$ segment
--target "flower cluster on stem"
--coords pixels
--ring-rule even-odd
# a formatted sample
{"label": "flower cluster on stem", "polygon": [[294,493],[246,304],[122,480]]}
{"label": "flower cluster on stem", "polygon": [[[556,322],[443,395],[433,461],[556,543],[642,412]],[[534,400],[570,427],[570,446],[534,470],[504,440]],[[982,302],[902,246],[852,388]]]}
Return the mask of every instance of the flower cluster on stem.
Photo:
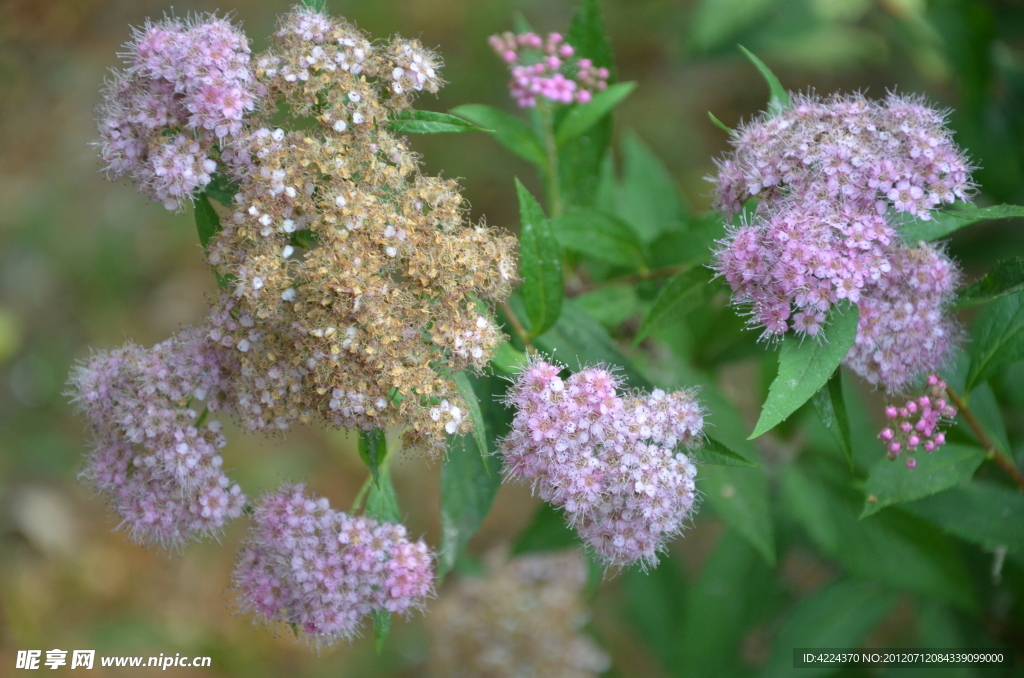
{"label": "flower cluster on stem", "polygon": [[542,499],[562,509],[568,522],[601,559],[611,566],[625,566],[639,561],[644,566],[657,564],[657,554],[671,537],[679,533],[695,507],[695,466],[680,448],[692,448],[702,443],[703,412],[692,391],[668,393],[658,389],[649,394],[618,394],[620,380],[603,368],[584,369],[563,381],[558,366],[534,358],[508,392],[508,403],[517,409],[511,431],[501,444],[508,477],[529,481]]}
{"label": "flower cluster on stem", "polygon": [[832,306],[846,299],[861,309],[857,343],[845,364],[869,381],[892,392],[943,363],[959,337],[957,324],[946,312],[960,277],[957,268],[941,249],[929,244],[905,242],[900,235],[901,218],[931,219],[933,210],[957,200],[968,200],[974,191],[970,163],[953,141],[943,113],[915,98],[890,94],[884,101],[871,101],[860,95],[821,97],[794,94],[793,106],[772,117],[765,115],[737,129],[731,141],[735,150],[718,163],[716,207],[729,218],[740,211],[743,201],[757,197],[757,208],[735,228],[717,253],[714,267],[732,287],[734,302],[750,310],[750,324],[761,327],[765,338],[779,337],[789,331],[819,339]]}
{"label": "flower cluster on stem", "polygon": [[[916,399],[909,400],[902,406],[889,405],[884,412],[890,423],[879,433],[879,438],[885,443],[888,457],[893,461],[902,454],[913,455],[920,446],[929,454],[945,444],[945,434],[939,427],[950,422],[957,415],[957,410],[949,403],[946,383],[933,373],[927,377],[927,392]],[[908,456],[906,463],[907,467],[912,469],[916,467],[918,461],[912,456]]]}
{"label": "flower cluster on stem", "polygon": [[424,542],[410,542],[402,525],[379,521],[363,516],[353,516],[331,509],[328,500],[309,495],[303,485],[285,486],[261,498],[254,510],[252,525],[232,576],[242,610],[256,614],[269,624],[280,622],[296,626],[318,647],[355,636],[372,610],[404,614],[422,607],[433,586],[433,558]]}
{"label": "flower cluster on stem", "polygon": [[510,66],[512,78],[509,83],[510,95],[522,109],[536,107],[538,96],[555,103],[567,104],[591,102],[594,93],[606,90],[609,72],[606,68],[596,67],[590,59],[575,57],[575,48],[566,42],[560,33],[550,33],[545,39],[532,32],[517,34],[507,32],[489,37],[489,43],[497,55]]}

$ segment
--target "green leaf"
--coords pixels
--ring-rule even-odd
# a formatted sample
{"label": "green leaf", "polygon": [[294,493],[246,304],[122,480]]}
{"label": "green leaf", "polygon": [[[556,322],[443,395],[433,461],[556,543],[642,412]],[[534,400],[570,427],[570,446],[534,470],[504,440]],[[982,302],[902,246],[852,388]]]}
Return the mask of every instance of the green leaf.
{"label": "green leaf", "polygon": [[695,462],[703,464],[756,468],[760,465],[752,461],[718,441],[709,436],[707,442],[701,448],[685,451]]}
{"label": "green leaf", "polygon": [[560,315],[563,299],[562,248],[552,231],[550,224],[536,200],[516,178],[516,188],[519,204],[521,221],[520,234],[520,269],[523,280],[521,288],[528,316],[532,325],[532,335],[537,336],[552,327]]}
{"label": "green leaf", "polygon": [[749,438],[756,438],[783,421],[810,399],[827,381],[840,364],[854,342],[858,324],[858,310],[856,306],[847,304],[845,310],[836,309],[831,316],[831,323],[824,328],[823,336],[819,339],[807,337],[801,339],[789,333],[783,340],[779,356],[779,368],[777,376],[770,386],[769,393],[754,431]]}
{"label": "green leaf", "polygon": [[675,650],[672,663],[667,665],[678,678],[705,678],[743,675],[741,646],[743,639],[763,614],[762,610],[766,602],[771,603],[777,586],[772,573],[749,543],[732,530],[723,534],[704,565],[699,579],[693,584],[686,602],[686,622],[674,642]]}
{"label": "green leaf", "polygon": [[636,313],[639,306],[639,302],[634,285],[616,285],[607,286],[578,296],[573,299],[574,304],[603,325],[613,327],[618,325]]}
{"label": "green leaf", "polygon": [[595,66],[607,68],[613,72],[613,54],[611,45],[600,10],[600,0],[582,0],[573,15],[566,37],[567,42],[575,48],[575,56],[579,58],[589,58]]}
{"label": "green leaf", "polygon": [[649,258],[652,269],[671,266],[704,264],[710,260],[715,249],[715,242],[725,237],[726,229],[725,220],[717,213],[709,212],[691,221],[684,230],[671,231],[660,236],[649,248]]}
{"label": "green leaf", "polygon": [[[969,406],[981,427],[998,449],[1005,453],[1011,452],[1011,448],[1004,419],[1000,405],[990,384],[984,383],[974,388],[969,395]],[[958,417],[956,421],[956,428],[966,433],[971,439],[980,441],[973,430],[964,417]]]}
{"label": "green leaf", "polygon": [[232,183],[226,176],[216,171],[212,176],[209,184],[205,187],[204,191],[207,196],[217,201],[227,207],[232,207],[234,196],[238,191],[239,187],[236,183]]}
{"label": "green leaf", "polygon": [[983,278],[969,286],[960,290],[957,296],[955,307],[959,309],[968,308],[989,302],[1002,297],[1024,290],[1024,258],[1019,257],[997,262]]}
{"label": "green leaf", "polygon": [[868,497],[860,518],[865,518],[890,505],[911,501],[932,495],[968,481],[985,458],[985,451],[976,447],[953,443],[949,443],[933,453],[918,451],[914,456],[918,463],[916,468],[910,470],[901,460],[893,461],[883,456],[871,470],[863,492]]}
{"label": "green leaf", "polygon": [[733,45],[739,37],[747,31],[760,25],[775,5],[779,4],[779,0],[699,0],[695,5],[689,20],[688,48],[691,52],[702,54],[713,52],[723,47]]}
{"label": "green leaf", "polygon": [[380,473],[379,481],[369,487],[365,507],[365,514],[379,521],[398,523],[402,520],[397,498],[389,472],[385,469]]}
{"label": "green leaf", "polygon": [[989,549],[1005,547],[1012,551],[1024,551],[1024,495],[1015,489],[989,482],[975,480],[938,494],[905,504],[903,508],[937,526],[947,533]]}
{"label": "green leaf", "polygon": [[819,475],[812,477],[795,464],[783,470],[781,486],[784,504],[791,516],[804,527],[812,540],[824,554],[836,560],[852,575],[883,582],[895,588],[915,591],[951,602],[969,611],[977,605],[966,569],[953,545],[937,530],[924,521],[893,507],[863,520],[859,520],[864,494],[849,487],[847,479],[840,484]]}
{"label": "green leaf", "polygon": [[636,86],[635,82],[613,84],[603,91],[597,93],[589,103],[573,105],[558,126],[555,134],[556,144],[561,147],[568,142],[582,135],[608,114],[628,96]]}
{"label": "green leaf", "polygon": [[391,631],[392,619],[391,613],[385,610],[372,610],[371,615],[374,624],[375,642],[375,648],[378,655],[381,653],[387,638]]}
{"label": "green leaf", "polygon": [[551,228],[555,236],[563,247],[611,264],[634,269],[642,265],[643,261],[640,244],[630,227],[615,216],[588,209],[577,209],[551,219]]}
{"label": "green leaf", "polygon": [[739,48],[755,66],[767,82],[770,90],[770,94],[768,110],[771,115],[778,115],[779,113],[792,107],[792,104],[789,93],[784,89],[779,80],[774,74],[758,57],[741,45]]}
{"label": "green leaf", "polygon": [[708,110],[708,116],[712,123],[727,134],[732,135],[733,130],[730,129],[726,124],[721,121],[712,113]]}
{"label": "green leaf", "polygon": [[971,359],[965,390],[969,392],[976,383],[986,381],[1002,367],[1024,358],[1024,292],[1020,292],[998,299],[984,308],[974,322],[971,331],[972,341],[969,348]]}
{"label": "green leaf", "polygon": [[501,482],[501,473],[488,468],[488,459],[482,455],[475,437],[450,446],[441,471],[441,541],[438,559],[438,577],[442,577],[454,567],[457,558],[476,533],[489,511]]}
{"label": "green leaf", "polygon": [[422,134],[480,132],[494,133],[494,130],[486,129],[469,122],[465,118],[441,112],[418,110],[404,110],[398,112],[389,124],[389,129],[395,133],[404,134]]}
{"label": "green leaf", "polygon": [[528,359],[525,353],[517,350],[508,342],[504,342],[498,346],[491,359],[491,363],[497,370],[510,375],[519,373],[525,365]]}
{"label": "green leaf", "polygon": [[518,537],[512,549],[512,554],[517,555],[530,552],[554,551],[580,547],[580,543],[575,533],[566,523],[564,516],[551,505],[545,502],[539,506],[531,522]]}
{"label": "green leaf", "polygon": [[326,0],[301,0],[300,4],[304,7],[311,9],[317,12],[323,13],[327,13],[326,4]]}
{"label": "green leaf", "polygon": [[767,479],[762,469],[739,468],[734,466],[718,466],[706,465],[698,468],[698,485],[704,493],[707,502],[722,519],[739,534],[749,541],[770,566],[776,562],[773,527],[768,494]]}
{"label": "green leaf", "polygon": [[566,299],[559,321],[548,332],[536,338],[534,343],[539,349],[568,363],[575,369],[577,365],[594,365],[603,363],[620,368],[620,372],[630,387],[651,390],[651,383],[626,357],[619,349],[608,334],[607,330],[571,301]]}
{"label": "green leaf", "polygon": [[521,158],[539,167],[545,167],[547,162],[543,147],[532,129],[524,122],[496,108],[481,104],[466,104],[452,109],[451,113],[487,130],[496,141]]}
{"label": "green leaf", "polygon": [[624,171],[623,176],[622,215],[646,244],[653,241],[661,234],[667,231],[678,231],[687,220],[687,211],[684,207],[675,179],[660,160],[633,131],[628,131],[622,143]]}
{"label": "green leaf", "polygon": [[645,642],[654,652],[665,666],[670,669],[679,664],[680,645],[679,639],[683,631],[686,615],[686,581],[670,552],[667,557],[662,558],[656,568],[645,570],[638,566],[630,567],[622,576],[622,583],[625,589],[624,601],[631,621]]}
{"label": "green leaf", "polygon": [[830,675],[837,670],[837,666],[823,665],[793,670],[794,651],[799,648],[856,648],[880,622],[887,617],[897,601],[897,596],[872,582],[844,579],[828,585],[800,602],[781,627],[775,639],[773,654],[759,678],[789,677],[795,675],[814,677]]}
{"label": "green leaf", "polygon": [[206,193],[199,193],[194,202],[194,212],[196,225],[200,242],[204,250],[207,251],[210,242],[221,229],[220,219],[217,213],[213,207]]}
{"label": "green leaf", "polygon": [[1001,205],[983,208],[967,203],[958,203],[947,209],[933,214],[930,220],[912,218],[901,225],[897,230],[906,242],[913,243],[921,240],[930,241],[945,237],[961,228],[982,221],[1024,217],[1024,206],[1008,205]]}
{"label": "green leaf", "polygon": [[474,427],[473,434],[479,453],[483,459],[485,471],[490,474],[487,463],[487,458],[490,453],[486,433],[485,423],[477,395],[466,373],[461,372],[451,376],[456,384],[459,392],[465,401]]}
{"label": "green leaf", "polygon": [[368,431],[362,429],[359,433],[359,454],[370,470],[375,484],[379,487],[380,483],[380,468],[387,454],[387,446],[385,432],[376,428]]}
{"label": "green leaf", "polygon": [[654,331],[674,321],[680,320],[690,311],[705,300],[712,288],[709,283],[712,274],[708,268],[696,267],[672,277],[659,293],[633,340],[635,346]]}
{"label": "green leaf", "polygon": [[842,375],[841,370],[836,370],[825,385],[813,396],[813,403],[824,425],[832,433],[852,472],[854,468],[853,449],[848,415],[842,389]]}

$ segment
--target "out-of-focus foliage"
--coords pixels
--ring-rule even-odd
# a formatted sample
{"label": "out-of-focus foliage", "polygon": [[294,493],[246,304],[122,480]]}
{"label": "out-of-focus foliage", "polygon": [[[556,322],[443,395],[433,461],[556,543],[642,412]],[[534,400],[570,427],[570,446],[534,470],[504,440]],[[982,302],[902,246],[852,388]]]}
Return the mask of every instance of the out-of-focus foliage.
{"label": "out-of-focus foliage", "polygon": [[[459,177],[474,214],[520,235],[526,282],[501,313],[512,342],[498,350],[492,375],[466,381],[480,408],[477,436],[454,442],[443,464],[399,456],[367,499],[375,513],[393,514],[438,550],[445,578],[435,604],[449,613],[486,573],[480,558],[496,546],[515,555],[579,548],[560,515],[501,478],[499,458],[491,455],[512,414],[496,402],[527,348],[506,314],[515,313],[532,345],[570,365],[607,363],[633,388],[702,386],[710,439],[698,476],[703,509],[656,569],[606,575],[592,562],[586,586],[575,585],[593,616],[579,631],[611,657],[609,676],[790,676],[792,646],[943,647],[1015,646],[1019,665],[1024,625],[1024,500],[964,422],[948,433],[950,443],[913,470],[886,460],[879,440],[882,400],[830,363],[816,362],[813,385],[802,370],[796,396],[775,378],[780,359],[812,348],[759,345],[704,266],[728,225],[710,212],[707,175],[728,140],[706,113],[732,127],[768,106],[770,89],[736,44],[759,56],[788,90],[917,92],[953,110],[955,137],[977,163],[978,207],[1024,202],[1024,9],[1014,2],[969,0],[746,0],[537,2],[424,0],[365,2],[330,0],[328,8],[378,35],[413,34],[443,55],[448,88],[420,105],[441,115],[400,121],[430,172]],[[12,667],[17,649],[96,648],[101,654],[210,654],[217,676],[420,676],[439,651],[421,619],[398,621],[379,656],[372,638],[316,656],[286,633],[273,637],[234,614],[228,585],[233,549],[203,543],[172,559],[125,542],[103,505],[74,481],[85,434],[61,394],[68,369],[92,347],[119,346],[128,335],[146,346],[201,318],[218,285],[205,267],[192,221],[144,201],[130,186],[103,182],[90,142],[99,83],[131,26],[169,10],[163,2],[11,1],[0,12],[0,355],[0,666]],[[922,239],[951,237],[949,251],[967,270],[960,315],[972,335],[963,356],[943,377],[967,400],[985,436],[1013,463],[1024,464],[1024,356],[1020,336],[1022,224],[1015,211],[964,211],[914,225]],[[544,145],[544,119],[516,109],[507,95],[505,69],[487,47],[486,36],[509,29],[517,12],[539,31],[564,31],[584,55],[613,71],[608,96],[550,119],[554,148]],[[272,441],[231,430],[224,460],[250,495],[286,480],[305,481],[340,507],[351,505],[367,475],[356,437],[309,428]],[[173,11],[233,11],[251,36],[267,36],[287,3],[192,1]],[[928,675],[1002,675],[994,670],[953,669]],[[748,441],[766,401],[780,405]],[[488,130],[432,136],[463,127],[462,119]],[[235,544],[245,527],[235,524],[223,540]],[[879,675],[847,667],[837,676]]]}

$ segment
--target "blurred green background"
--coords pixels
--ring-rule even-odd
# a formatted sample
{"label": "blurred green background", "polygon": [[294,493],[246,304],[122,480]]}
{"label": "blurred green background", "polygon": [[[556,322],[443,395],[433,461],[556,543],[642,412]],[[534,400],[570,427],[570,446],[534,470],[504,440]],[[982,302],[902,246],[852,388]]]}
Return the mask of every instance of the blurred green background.
{"label": "blurred green background", "polygon": [[[173,214],[139,196],[129,184],[106,182],[90,142],[96,137],[93,118],[101,83],[132,26],[170,10],[168,5],[150,0],[1,0],[0,5],[0,675],[11,675],[17,649],[92,648],[103,654],[211,654],[213,668],[177,672],[215,676],[421,676],[430,650],[422,619],[399,624],[380,658],[368,638],[318,655],[286,634],[276,636],[233,612],[228,578],[242,524],[230,527],[222,542],[197,545],[179,558],[134,546],[121,537],[111,511],[75,480],[87,433],[62,394],[68,369],[91,350],[116,347],[129,337],[147,346],[202,318],[216,285],[202,260],[190,214]],[[609,0],[603,5],[621,79],[640,83],[619,111],[617,134],[631,128],[659,155],[694,208],[708,207],[712,159],[726,148],[726,136],[708,121],[708,110],[731,127],[763,108],[768,88],[734,45],[740,42],[765,59],[789,89],[921,92],[940,105],[953,107],[957,138],[980,164],[981,202],[1024,202],[1024,10],[1018,1],[933,0]],[[695,585],[689,604],[729,605],[738,631],[709,632],[707,655],[694,658],[692,676],[755,672],[767,662],[782,607],[838,576],[836,566],[798,541],[780,549],[780,562],[773,571],[706,511],[654,576]],[[464,103],[486,103],[513,110],[506,93],[507,72],[485,42],[488,35],[509,29],[518,11],[539,31],[565,30],[574,7],[569,0],[329,0],[328,7],[379,37],[402,33],[440,51],[450,85],[419,107],[442,111]],[[349,506],[366,474],[345,434],[310,428],[276,441],[230,431],[226,462],[250,495],[286,479],[308,482],[337,506]],[[617,676],[662,676],[656,638],[685,607],[683,600],[667,601],[634,576],[605,580],[592,603],[594,621],[588,628],[611,655]],[[476,217],[512,230],[517,220],[513,176],[540,192],[531,168],[483,135],[416,137],[426,172],[459,178]],[[437,466],[405,456],[393,466],[395,481],[411,533],[439,543]],[[536,504],[524,487],[506,485],[470,551],[478,555],[507,543],[528,523]],[[971,228],[951,245],[969,273],[1024,250],[1018,225]],[[287,2],[178,1],[173,12],[231,10],[260,50]],[[740,362],[720,371],[721,384],[752,423],[760,404],[756,363]],[[906,596],[880,627],[881,638],[897,643],[911,636],[917,601]],[[1007,413],[1014,441],[1024,423],[1020,410]],[[921,616],[954,626],[968,624],[938,612]],[[749,583],[741,593],[728,587],[738,577]],[[761,448],[769,460],[788,451]]]}

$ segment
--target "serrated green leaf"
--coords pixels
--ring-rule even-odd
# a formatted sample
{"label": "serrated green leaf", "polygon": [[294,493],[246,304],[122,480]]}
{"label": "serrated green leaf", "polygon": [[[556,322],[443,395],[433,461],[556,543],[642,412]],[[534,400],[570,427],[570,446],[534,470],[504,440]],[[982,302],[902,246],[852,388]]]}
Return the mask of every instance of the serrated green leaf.
{"label": "serrated green leaf", "polygon": [[825,385],[813,396],[813,403],[824,425],[832,434],[846,459],[851,471],[855,470],[849,420],[842,388],[842,377],[841,370],[836,370]]}
{"label": "serrated green leaf", "polygon": [[391,630],[392,620],[392,614],[385,610],[373,610],[371,614],[374,626],[375,640],[375,648],[378,655],[380,655]]}
{"label": "serrated green leaf", "polygon": [[911,501],[932,495],[968,481],[985,458],[985,450],[972,446],[950,443],[931,453],[919,450],[914,456],[918,465],[910,470],[901,460],[893,461],[883,456],[872,469],[866,482],[864,492],[867,498],[860,518],[865,518],[890,505]]}
{"label": "serrated green leaf", "polygon": [[776,562],[773,526],[769,501],[767,480],[763,470],[725,466],[699,466],[697,486],[704,492],[707,503],[732,529],[749,541],[770,566]]}
{"label": "serrated green leaf", "polygon": [[389,123],[388,127],[392,131],[399,134],[426,134],[480,132],[494,133],[494,130],[483,128],[470,122],[466,118],[440,112],[410,109],[399,111]]}
{"label": "serrated green leaf", "polygon": [[454,567],[457,558],[476,533],[489,511],[501,482],[501,475],[497,468],[497,457],[490,460],[496,469],[488,469],[488,460],[480,452],[475,438],[469,438],[450,446],[441,471],[441,543],[438,558],[438,577],[442,577]]}
{"label": "serrated green leaf", "polygon": [[538,202],[516,178],[516,189],[519,203],[521,223],[520,232],[520,272],[523,279],[521,289],[528,317],[532,326],[531,335],[536,336],[546,331],[556,323],[561,312],[563,297],[562,248],[552,231],[550,224]]}
{"label": "serrated green leaf", "polygon": [[573,529],[568,526],[562,513],[549,504],[545,502],[539,506],[530,523],[520,534],[513,547],[512,554],[517,555],[530,552],[540,552],[579,548],[580,544]]}
{"label": "serrated green leaf", "polygon": [[375,484],[380,486],[380,468],[387,454],[387,445],[384,431],[377,429],[359,431],[359,453],[364,462],[370,470]]}
{"label": "serrated green leaf", "polygon": [[718,441],[709,436],[703,447],[692,450],[687,450],[687,454],[696,462],[703,464],[756,468],[760,465],[752,461]]}
{"label": "serrated green leaf", "polygon": [[399,523],[402,519],[396,493],[388,469],[383,469],[380,473],[378,482],[370,485],[366,499],[365,508],[366,515],[380,521]]}
{"label": "serrated green leaf", "polygon": [[1024,551],[1024,494],[1005,486],[979,480],[975,480],[937,494],[905,504],[903,508],[937,526],[947,533],[989,549],[1005,547],[1012,551]]}
{"label": "serrated green leaf", "polygon": [[[980,426],[997,448],[1003,452],[1012,451],[1005,422],[1000,405],[990,384],[984,383],[972,389],[969,395],[969,406]],[[957,417],[956,422],[956,427],[981,444],[972,428],[967,422],[965,417]]]}
{"label": "serrated green leaf", "polygon": [[999,298],[1024,290],[1024,258],[1019,257],[997,262],[982,279],[960,290],[954,308],[962,309],[984,304]]}
{"label": "serrated green leaf", "polygon": [[932,218],[928,220],[911,219],[900,225],[897,231],[908,243],[915,243],[920,240],[931,241],[945,237],[962,228],[982,221],[1024,217],[1024,206],[1008,205],[1001,205],[984,208],[968,203],[957,203],[949,208],[932,214]]}
{"label": "serrated green leaf", "polygon": [[768,110],[771,115],[776,115],[783,111],[792,107],[791,99],[789,94],[781,84],[778,78],[774,74],[758,57],[741,45],[738,47],[744,54],[755,66],[764,78],[769,87],[770,93]]}
{"label": "serrated green leaf", "polygon": [[200,193],[196,198],[194,202],[194,215],[200,243],[205,251],[208,250],[209,243],[221,229],[220,219],[217,213],[213,207],[206,193]]}
{"label": "serrated green leaf", "polygon": [[654,652],[665,667],[671,671],[679,663],[680,641],[686,619],[686,581],[670,552],[667,557],[661,558],[658,567],[651,569],[644,569],[638,566],[630,567],[621,577],[626,594],[624,600],[630,619],[644,641]]}
{"label": "serrated green leaf", "polygon": [[836,308],[830,318],[831,323],[825,327],[821,339],[806,337],[802,339],[788,334],[783,340],[779,356],[779,366],[778,375],[770,386],[769,393],[754,431],[749,438],[756,438],[783,421],[810,399],[823,386],[838,367],[854,342],[858,324],[858,310],[856,306],[847,304],[845,309]]}
{"label": "serrated green leaf", "polygon": [[547,160],[542,145],[534,132],[525,122],[491,106],[480,104],[466,104],[452,109],[451,113],[487,130],[496,141],[515,154],[538,167],[546,167]]}
{"label": "serrated green leaf", "polygon": [[789,677],[795,675],[816,677],[830,675],[836,671],[836,667],[828,665],[801,668],[795,671],[793,667],[794,648],[855,648],[887,616],[897,602],[897,596],[873,582],[845,579],[827,585],[799,603],[781,627],[775,639],[773,654],[759,678]]}
{"label": "serrated green leaf", "polygon": [[691,310],[704,301],[712,289],[710,285],[711,271],[703,267],[695,267],[673,277],[661,290],[634,338],[634,345],[638,344],[652,332],[674,321],[680,320]]}
{"label": "serrated green leaf", "polygon": [[812,477],[794,464],[783,471],[781,484],[784,503],[792,517],[807,530],[808,535],[823,553],[841,563],[852,575],[883,582],[892,587],[921,592],[953,603],[964,609],[972,609],[977,605],[966,569],[952,544],[937,530],[921,519],[892,507],[859,521],[864,495],[845,484],[837,484],[820,475]]}
{"label": "serrated green leaf", "polygon": [[635,82],[613,84],[603,91],[596,93],[590,102],[585,104],[575,104],[564,117],[558,127],[555,134],[556,144],[560,147],[585,133],[600,120],[606,116],[630,94],[637,87]]}
{"label": "serrated green leaf", "polygon": [[455,383],[467,406],[469,414],[474,426],[473,435],[486,472],[490,474],[487,462],[487,458],[490,453],[486,432],[486,427],[478,398],[468,377],[463,371],[452,376]]}
{"label": "serrated green leaf", "polygon": [[712,123],[727,134],[731,136],[733,131],[726,125],[721,121],[712,113],[708,110],[708,116]]}
{"label": "serrated green leaf", "polygon": [[521,371],[528,359],[525,353],[517,350],[508,342],[504,342],[498,346],[491,358],[491,364],[498,370],[506,374],[516,374]]}
{"label": "serrated green leaf", "polygon": [[551,229],[562,246],[566,248],[614,265],[635,269],[644,263],[640,244],[630,227],[613,215],[603,213],[588,209],[576,209],[551,219]]}
{"label": "serrated green leaf", "polygon": [[614,74],[613,54],[610,42],[600,10],[600,0],[581,0],[573,15],[566,37],[566,41],[575,48],[575,56],[590,59],[595,66],[608,68]]}
{"label": "serrated green leaf", "polygon": [[969,347],[971,360],[966,383],[965,391],[970,391],[977,383],[987,381],[999,368],[1024,358],[1024,292],[1020,292],[998,299],[985,307],[973,323],[971,330],[972,341]]}
{"label": "serrated green leaf", "polygon": [[634,132],[630,131],[624,136],[621,146],[623,154],[623,172],[621,214],[644,243],[651,243],[663,232],[679,231],[688,219],[688,212],[674,178],[658,157],[643,142]]}

